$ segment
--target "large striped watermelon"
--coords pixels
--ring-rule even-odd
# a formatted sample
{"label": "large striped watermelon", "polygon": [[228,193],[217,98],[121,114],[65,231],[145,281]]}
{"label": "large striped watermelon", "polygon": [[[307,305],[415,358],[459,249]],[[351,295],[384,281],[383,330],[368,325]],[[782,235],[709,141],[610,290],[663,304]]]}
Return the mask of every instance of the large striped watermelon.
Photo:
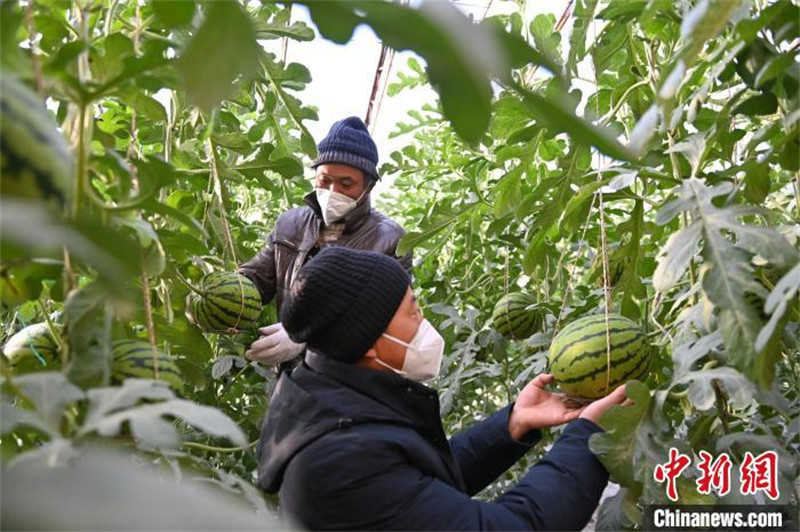
{"label": "large striped watermelon", "polygon": [[[4,347],[3,352],[9,363],[17,373],[25,373],[35,371],[48,371],[60,368],[61,362],[58,344],[53,336],[47,322],[30,325],[20,330],[9,339]],[[60,325],[53,324],[56,333],[60,335]]]}
{"label": "large striped watermelon", "polygon": [[53,118],[37,94],[7,73],[0,72],[0,186],[4,197],[16,197],[32,199],[42,199],[53,205],[63,206],[71,196],[73,182],[72,157],[64,137],[58,130]]}
{"label": "large striped watermelon", "polygon": [[155,358],[151,345],[147,342],[139,340],[120,340],[113,343],[112,347],[113,359],[112,373],[111,377],[113,381],[120,383],[127,378],[139,378],[152,379],[156,378],[155,361],[157,362],[157,378],[167,383],[174,389],[180,393],[183,391],[184,379],[173,357],[156,349]]}
{"label": "large striped watermelon", "polygon": [[261,296],[254,284],[247,278],[237,273],[229,272],[215,272],[206,276],[202,281],[200,288],[201,293],[193,298],[192,313],[198,325],[204,330],[210,332],[226,332],[230,329],[243,330],[249,330],[257,328],[257,321],[261,311]]}
{"label": "large striped watermelon", "polygon": [[[548,358],[549,372],[553,374],[558,384],[567,395],[582,399],[595,399],[605,396],[625,381],[646,378],[650,361],[651,348],[645,333],[637,323],[623,316],[615,314],[605,315],[600,314],[584,317],[569,323],[555,337],[550,347]],[[610,348],[610,361],[607,341],[607,323]]]}
{"label": "large striped watermelon", "polygon": [[511,293],[502,297],[495,305],[492,316],[494,329],[505,337],[518,340],[527,338],[542,327],[543,319],[542,313],[536,306],[536,300],[532,295],[524,293]]}

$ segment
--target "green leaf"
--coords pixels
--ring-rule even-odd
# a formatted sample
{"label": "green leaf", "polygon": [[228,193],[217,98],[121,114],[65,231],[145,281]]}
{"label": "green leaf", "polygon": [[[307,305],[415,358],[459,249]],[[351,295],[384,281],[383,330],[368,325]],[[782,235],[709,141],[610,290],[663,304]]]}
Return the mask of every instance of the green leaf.
{"label": "green leaf", "polygon": [[475,26],[456,8],[446,3],[427,3],[420,9],[413,9],[389,2],[339,2],[307,2],[311,15],[323,35],[338,42],[349,40],[356,25],[361,22],[368,24],[378,35],[386,45],[398,51],[412,49],[427,61],[430,80],[439,93],[443,110],[458,134],[468,142],[474,142],[480,139],[489,124],[491,92],[489,76],[508,77],[510,65],[522,60],[547,62],[547,67],[557,69],[537,52],[522,44],[518,38],[503,36],[498,38],[496,25]]}
{"label": "green leaf", "polygon": [[766,92],[752,96],[740,104],[733,110],[733,114],[743,114],[747,116],[755,116],[772,115],[778,110],[778,101],[776,96],[770,92]]}
{"label": "green leaf", "polygon": [[192,21],[195,11],[195,2],[192,0],[154,0],[151,5],[156,18],[167,28],[173,28],[187,25]]}
{"label": "green leaf", "polygon": [[573,27],[569,40],[570,46],[566,66],[568,73],[573,76],[578,74],[578,63],[586,56],[586,37],[597,7],[598,0],[577,0],[575,7],[573,18]]}
{"label": "green leaf", "polygon": [[494,211],[495,218],[502,218],[515,210],[519,204],[521,197],[521,177],[525,169],[524,165],[519,165],[507,173],[495,188]]}
{"label": "green leaf", "polygon": [[797,55],[789,52],[777,55],[771,57],[756,75],[754,82],[754,88],[762,88],[767,82],[772,80],[785,73],[794,63]]}
{"label": "green leaf", "polygon": [[643,484],[650,477],[655,466],[661,459],[662,450],[653,437],[660,432],[650,417],[653,409],[653,404],[648,387],[637,381],[630,381],[626,386],[626,394],[635,404],[625,407],[612,407],[601,418],[599,423],[606,431],[592,435],[589,441],[589,446],[610,473],[614,481],[636,493],[641,493]]}
{"label": "green leaf", "polygon": [[69,348],[70,358],[67,374],[71,381],[84,388],[107,384],[110,380],[112,361],[112,355],[110,329],[110,307],[112,299],[101,284],[94,282],[70,293],[64,305],[67,344]]}
{"label": "green leaf", "polygon": [[565,97],[557,98],[547,98],[535,92],[531,92],[521,87],[517,87],[517,91],[521,94],[530,114],[554,133],[565,132],[576,142],[584,146],[595,147],[601,152],[614,159],[625,161],[633,161],[636,156],[616,140],[610,130],[592,124],[586,120],[575,115],[571,110],[571,106]]}
{"label": "green leaf", "polygon": [[657,256],[658,266],[653,275],[653,287],[660,292],[666,292],[683,277],[697,251],[701,236],[702,225],[698,224],[693,224],[688,227],[676,233],[671,234],[666,244]]}
{"label": "green leaf", "polygon": [[784,316],[790,309],[790,304],[795,301],[800,291],[800,262],[785,275],[776,284],[766,301],[764,310],[771,316],[766,325],[759,331],[755,346],[756,350],[761,351],[766,347],[769,341],[774,335],[779,324]]}
{"label": "green leaf", "polygon": [[695,409],[701,412],[706,412],[716,408],[716,395],[713,384],[722,384],[727,392],[731,405],[737,408],[743,408],[749,405],[753,398],[755,391],[751,383],[744,375],[729,367],[716,368],[690,372],[677,380],[673,381],[673,385],[689,384],[688,396]]}
{"label": "green leaf", "polygon": [[261,20],[257,20],[254,25],[254,29],[258,39],[269,39],[286,37],[296,41],[312,41],[315,36],[314,30],[302,21],[295,21],[287,25],[290,9],[284,9],[269,21]]}
{"label": "green leaf", "polygon": [[[13,422],[9,423],[9,420],[4,420],[4,431],[12,431],[15,423],[29,425],[42,430],[53,439],[62,438],[62,426],[66,407],[84,398],[84,393],[78,388],[68,381],[62,373],[50,372],[21,375],[14,379],[15,384],[34,408],[30,411],[18,411]],[[4,403],[4,414],[12,412],[6,409],[6,403]]]}
{"label": "green leaf", "polygon": [[752,204],[760,205],[766,198],[769,193],[770,186],[769,171],[769,165],[765,163],[760,163],[754,160],[748,160],[741,166],[745,173],[744,178],[744,187],[743,194]]}
{"label": "green leaf", "polygon": [[[164,401],[120,409],[92,419],[92,423],[84,425],[81,430],[81,434],[97,433],[103,436],[115,436],[120,434],[125,423],[129,424],[134,435],[146,444],[170,447],[176,446],[182,441],[174,424],[161,423],[161,417],[178,418],[197,429],[213,437],[224,438],[237,445],[244,445],[247,441],[243,433],[236,423],[218,409],[181,399],[168,399]],[[122,388],[112,388],[96,389],[94,397],[95,401],[115,402],[114,394],[127,394],[126,386],[136,386],[138,390],[144,385],[165,387],[166,383],[154,380],[136,379],[127,379]]]}
{"label": "green leaf", "polygon": [[233,81],[238,78],[250,79],[257,73],[259,56],[261,52],[250,18],[237,1],[231,0],[220,0],[204,4],[206,12],[203,23],[178,61],[178,68],[182,75],[187,95],[190,101],[205,111],[209,111],[218,105],[220,101],[234,94]]}
{"label": "green leaf", "polygon": [[3,259],[43,257],[62,259],[64,246],[69,250],[74,260],[90,265],[99,272],[101,280],[111,287],[120,286],[126,279],[135,274],[134,266],[137,262],[137,250],[126,244],[119,234],[94,224],[70,224],[57,219],[46,209],[34,202],[18,201],[4,198],[0,207],[0,230]]}
{"label": "green leaf", "polygon": [[633,524],[638,523],[641,519],[641,511],[637,506],[638,498],[634,492],[626,488],[620,488],[618,492],[612,496],[605,499],[599,508],[596,525],[595,529],[599,531],[618,531],[631,529]]}
{"label": "green leaf", "polygon": [[696,4],[684,18],[681,25],[681,36],[685,43],[681,59],[690,65],[702,49],[706,42],[717,35],[727,23],[733,13],[738,7],[741,0],[702,0]]}
{"label": "green leaf", "polygon": [[124,103],[141,115],[157,122],[167,122],[167,117],[166,111],[161,103],[155,99],[143,93],[141,90],[134,87],[126,87],[118,91],[114,94]]}
{"label": "green leaf", "polygon": [[30,70],[30,62],[23,53],[19,45],[18,34],[23,22],[23,14],[17,1],[5,1],[0,4],[0,64],[5,72],[15,72],[20,74],[24,74]]}
{"label": "green leaf", "polygon": [[[286,528],[271,513],[258,513],[241,498],[235,496],[236,489],[215,487],[213,480],[189,468],[183,470],[177,461],[160,457],[166,467],[175,466],[168,473],[136,455],[123,452],[118,445],[113,453],[107,445],[86,448],[73,459],[54,468],[46,461],[19,463],[13,467],[3,466],[2,473],[3,482],[16,488],[2,490],[3,528],[10,530],[44,530],[55,527],[65,530],[176,530],[181,529],[204,530],[282,530]],[[101,495],[103,501],[100,508],[97,503]]]}

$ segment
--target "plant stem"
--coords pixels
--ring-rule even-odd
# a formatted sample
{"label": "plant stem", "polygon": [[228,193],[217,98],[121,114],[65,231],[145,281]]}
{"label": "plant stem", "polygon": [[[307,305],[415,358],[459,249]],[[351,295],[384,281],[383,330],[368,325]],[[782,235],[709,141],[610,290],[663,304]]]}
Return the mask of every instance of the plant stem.
{"label": "plant stem", "polygon": [[233,447],[223,447],[211,446],[195,442],[183,442],[181,446],[199,449],[212,452],[225,453],[233,453],[247,450],[257,445],[260,439],[258,439],[243,446]]}
{"label": "plant stem", "polygon": [[141,265],[141,277],[143,300],[145,315],[146,328],[148,333],[148,339],[152,350],[153,372],[155,380],[159,378],[159,364],[158,355],[156,349],[156,337],[153,319],[151,298],[150,295],[150,285],[144,262],[144,257],[142,254]]}

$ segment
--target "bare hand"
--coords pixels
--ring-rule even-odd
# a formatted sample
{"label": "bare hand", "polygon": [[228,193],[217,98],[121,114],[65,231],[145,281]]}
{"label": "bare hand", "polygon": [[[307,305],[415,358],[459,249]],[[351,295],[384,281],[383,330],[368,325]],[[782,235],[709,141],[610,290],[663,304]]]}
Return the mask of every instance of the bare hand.
{"label": "bare hand", "polygon": [[528,383],[520,393],[509,417],[509,431],[514,439],[520,439],[530,430],[552,427],[577,419],[585,408],[567,401],[564,395],[545,390],[546,385],[554,382],[554,377],[550,374],[541,374]]}
{"label": "bare hand", "polygon": [[603,398],[596,400],[584,408],[580,417],[587,419],[599,425],[599,419],[608,409],[615,405],[632,404],[632,402],[626,398],[625,388],[625,384],[619,386],[610,394]]}

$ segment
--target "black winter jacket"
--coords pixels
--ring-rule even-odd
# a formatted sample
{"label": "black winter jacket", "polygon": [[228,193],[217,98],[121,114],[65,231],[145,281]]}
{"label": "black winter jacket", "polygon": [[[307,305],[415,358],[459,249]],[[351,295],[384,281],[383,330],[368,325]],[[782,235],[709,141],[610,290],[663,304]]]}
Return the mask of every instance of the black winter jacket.
{"label": "black winter jacket", "polygon": [[549,452],[512,488],[491,503],[471,498],[519,460],[540,436],[538,430],[525,435],[526,444],[511,438],[507,428],[510,405],[448,441],[442,428],[437,392],[423,385],[394,375],[334,361],[309,351],[302,365],[281,375],[262,429],[259,452],[259,485],[268,492],[279,492],[283,510],[302,526],[315,530],[580,530],[589,520],[608,481],[608,473],[588,448],[588,436],[602,429],[583,418],[570,423]]}
{"label": "black winter jacket", "polygon": [[[277,296],[277,307],[279,311],[297,273],[310,256],[318,250],[317,243],[323,223],[320,208],[313,191],[304,198],[307,206],[290,209],[279,216],[264,248],[251,260],[240,266],[239,272],[254,282],[260,292],[264,305]],[[397,241],[404,235],[404,231],[397,223],[371,207],[369,196],[365,202],[359,205],[344,218],[345,229],[340,239],[329,245],[338,245],[361,250],[377,251],[396,258]],[[411,254],[398,259],[409,273],[411,268]]]}

